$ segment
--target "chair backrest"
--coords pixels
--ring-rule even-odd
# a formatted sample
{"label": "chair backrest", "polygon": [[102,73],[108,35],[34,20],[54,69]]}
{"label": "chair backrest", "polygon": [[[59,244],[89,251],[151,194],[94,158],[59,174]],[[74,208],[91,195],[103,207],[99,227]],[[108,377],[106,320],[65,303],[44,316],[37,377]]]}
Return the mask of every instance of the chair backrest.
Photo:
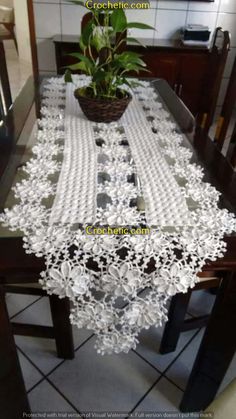
{"label": "chair backrest", "polygon": [[214,140],[221,151],[223,149],[229,159],[235,168],[236,165],[235,157],[236,149],[236,124],[235,126],[229,142],[228,128],[231,122],[234,126],[234,122],[233,113],[236,102],[236,58],[235,58],[227,89],[221,111],[217,121],[217,125],[215,133]]}
{"label": "chair backrest", "polygon": [[228,31],[223,31],[221,27],[217,27],[215,31],[211,48],[211,53],[209,54],[209,58],[208,71],[206,77],[206,89],[207,95],[202,98],[202,102],[201,109],[203,109],[202,113],[198,115],[197,122],[201,127],[207,133],[213,121],[215,111],[219,92],[223,74],[230,46],[230,35]]}
{"label": "chair backrest", "polygon": [[0,23],[14,23],[14,9],[12,8],[7,7],[0,5]]}
{"label": "chair backrest", "polygon": [[232,132],[230,143],[227,154],[230,159],[231,163],[234,168],[236,168],[236,124],[235,122],[233,133]]}
{"label": "chair backrest", "polygon": [[1,62],[0,69],[0,77],[1,97],[1,102],[3,106],[4,112],[4,114],[7,114],[8,109],[10,108],[12,104],[12,100],[10,87],[8,74],[6,60],[4,46],[3,41],[0,41],[0,64]]}
{"label": "chair backrest", "polygon": [[14,0],[0,0],[1,7],[2,6],[9,7],[13,7],[14,5]]}

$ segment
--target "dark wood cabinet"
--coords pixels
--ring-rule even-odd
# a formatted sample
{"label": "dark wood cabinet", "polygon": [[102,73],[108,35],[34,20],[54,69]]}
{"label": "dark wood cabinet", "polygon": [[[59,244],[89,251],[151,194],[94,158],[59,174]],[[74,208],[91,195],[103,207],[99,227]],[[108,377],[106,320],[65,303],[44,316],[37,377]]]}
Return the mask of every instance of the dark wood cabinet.
{"label": "dark wood cabinet", "polygon": [[203,90],[203,86],[208,64],[208,57],[207,50],[204,49],[200,52],[194,48],[186,54],[182,48],[176,48],[176,50],[164,51],[162,46],[159,50],[153,51],[147,50],[144,55],[144,59],[150,72],[148,76],[153,77],[164,78],[195,116],[197,114],[200,106],[201,97],[201,93]]}
{"label": "dark wood cabinet", "polygon": [[[142,74],[143,76],[156,77],[165,79],[170,85],[173,89],[177,82],[179,69],[179,57],[177,54],[155,51],[148,51],[144,54],[144,60],[147,65],[147,69],[151,72],[146,74],[146,72]],[[141,53],[144,51],[140,50],[139,52]]]}
{"label": "dark wood cabinet", "polygon": [[204,87],[204,83],[208,66],[208,61],[207,57],[200,54],[194,54],[191,56],[182,54],[180,62],[180,66],[178,80],[178,84],[179,88],[177,92],[179,96],[195,116],[197,114],[200,107]]}
{"label": "dark wood cabinet", "polygon": [[[209,67],[211,63],[212,50],[204,46],[186,46],[182,44],[180,40],[152,40],[145,39],[141,40],[146,46],[146,48],[136,44],[131,45],[127,45],[127,49],[140,53],[147,65],[148,72],[141,72],[140,77],[162,78],[167,81],[176,93],[195,116],[200,115],[207,110],[202,98],[206,91],[206,87],[209,84],[207,80],[210,74]],[[74,59],[67,54],[78,51],[79,47],[78,42],[78,38],[73,36],[54,36],[54,41],[56,53],[57,69],[58,74],[63,74],[65,70],[64,66],[72,64]]]}

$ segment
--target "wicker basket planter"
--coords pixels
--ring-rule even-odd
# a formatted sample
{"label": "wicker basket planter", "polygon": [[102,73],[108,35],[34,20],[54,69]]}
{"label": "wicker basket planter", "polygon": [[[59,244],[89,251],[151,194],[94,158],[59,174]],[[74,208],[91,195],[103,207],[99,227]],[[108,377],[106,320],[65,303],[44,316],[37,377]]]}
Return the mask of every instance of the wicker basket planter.
{"label": "wicker basket planter", "polygon": [[127,95],[124,97],[112,99],[101,99],[93,98],[85,96],[84,92],[84,88],[79,88],[75,90],[74,94],[79,103],[82,110],[86,117],[90,120],[96,122],[100,122],[109,123],[118,120],[122,116],[126,109],[129,103],[132,99],[132,97],[127,91]]}

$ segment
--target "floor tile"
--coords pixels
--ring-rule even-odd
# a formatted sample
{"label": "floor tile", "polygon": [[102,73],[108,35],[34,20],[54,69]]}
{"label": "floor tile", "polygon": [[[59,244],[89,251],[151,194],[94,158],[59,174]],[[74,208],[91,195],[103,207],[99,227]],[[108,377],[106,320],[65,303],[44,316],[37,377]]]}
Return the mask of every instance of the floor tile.
{"label": "floor tile", "polygon": [[20,351],[18,351],[18,355],[22,372],[25,384],[26,389],[27,391],[31,389],[34,385],[40,381],[43,377],[39,372],[27,359]]}
{"label": "floor tile", "polygon": [[29,401],[32,412],[38,413],[39,412],[53,412],[57,413],[60,412],[76,412],[59,393],[46,381],[43,381],[28,394]]}
{"label": "floor tile", "polygon": [[[21,336],[16,336],[15,339],[18,346],[37,366],[44,374],[47,374],[60,363],[63,359],[57,358],[55,340],[53,339],[49,339]],[[18,315],[14,319],[14,321],[23,323],[44,325],[48,327],[52,325],[51,315],[48,297],[44,297]],[[76,349],[87,339],[91,336],[91,332],[84,329],[79,329],[73,326],[74,345]]]}
{"label": "floor tile", "polygon": [[205,290],[199,290],[192,292],[192,293],[188,308],[188,313],[194,316],[200,316],[211,313],[212,308],[215,300],[215,295],[211,294],[209,291]]}
{"label": "floor tile", "polygon": [[182,398],[183,392],[165,378],[161,378],[161,379],[144,399],[137,407],[133,413],[142,413],[151,412],[155,413],[162,412],[173,412],[171,411],[179,412],[178,408]]}
{"label": "floor tile", "polygon": [[133,352],[126,354],[103,356],[97,354],[94,348],[94,337],[77,351],[75,360],[71,361],[67,361],[54,372],[49,377],[53,382],[70,401],[77,407],[80,412],[109,411],[127,412],[131,411],[143,395],[152,385],[159,376],[157,372]]}
{"label": "floor tile", "polygon": [[188,381],[189,376],[198,351],[204,331],[204,329],[202,329],[196,336],[167,371],[165,375],[169,378],[183,390],[184,390]]}
{"label": "floor tile", "polygon": [[220,386],[218,393],[219,393],[224,390],[231,381],[236,378],[236,352],[235,354],[228,369]]}
{"label": "floor tile", "polygon": [[53,369],[63,360],[57,357],[55,343],[53,339],[36,338],[32,337],[19,336],[15,336],[15,340],[16,344],[30,359],[42,372],[43,374],[47,374]]}
{"label": "floor tile", "polygon": [[49,300],[47,297],[43,297],[39,299],[39,300],[15,317],[14,320],[15,321],[22,323],[36,324],[40,325],[51,326],[52,324],[50,308],[49,304]]}
{"label": "floor tile", "polygon": [[148,330],[142,331],[139,337],[140,343],[137,347],[136,351],[146,359],[160,371],[163,372],[178,355],[183,348],[190,340],[193,336],[196,331],[190,331],[181,333],[177,347],[175,351],[164,355],[159,353],[159,349],[164,329],[164,325],[158,328],[152,327]]}
{"label": "floor tile", "polygon": [[12,294],[8,293],[6,301],[8,312],[10,318],[18,313],[34,302],[38,299],[39,299],[39,296],[26,295],[22,294]]}

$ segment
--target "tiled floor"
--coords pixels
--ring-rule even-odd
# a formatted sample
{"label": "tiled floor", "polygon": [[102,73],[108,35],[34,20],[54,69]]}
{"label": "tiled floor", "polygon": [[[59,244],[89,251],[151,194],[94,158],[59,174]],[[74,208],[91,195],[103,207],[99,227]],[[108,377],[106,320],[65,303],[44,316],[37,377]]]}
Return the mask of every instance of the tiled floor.
{"label": "tiled floor", "polygon": [[[201,339],[203,332],[198,330],[182,333],[176,352],[166,355],[157,354],[162,334],[162,329],[154,328],[142,333],[140,337],[140,344],[135,351],[125,354],[110,356],[103,356],[97,355],[94,349],[94,338],[89,331],[74,329],[75,357],[73,361],[57,359],[54,340],[25,337],[15,337],[24,378],[32,411],[37,412],[66,412],[70,413],[101,412],[118,412],[118,417],[124,417],[123,412],[133,413],[139,415],[145,412],[177,412]],[[29,296],[8,294],[7,301],[9,314],[15,321],[51,325],[51,320],[48,299]],[[189,310],[189,315],[198,315],[203,313],[202,308],[210,310],[215,297],[207,292],[195,291],[192,297]],[[236,375],[236,357],[235,357],[222,384],[221,389]]]}

